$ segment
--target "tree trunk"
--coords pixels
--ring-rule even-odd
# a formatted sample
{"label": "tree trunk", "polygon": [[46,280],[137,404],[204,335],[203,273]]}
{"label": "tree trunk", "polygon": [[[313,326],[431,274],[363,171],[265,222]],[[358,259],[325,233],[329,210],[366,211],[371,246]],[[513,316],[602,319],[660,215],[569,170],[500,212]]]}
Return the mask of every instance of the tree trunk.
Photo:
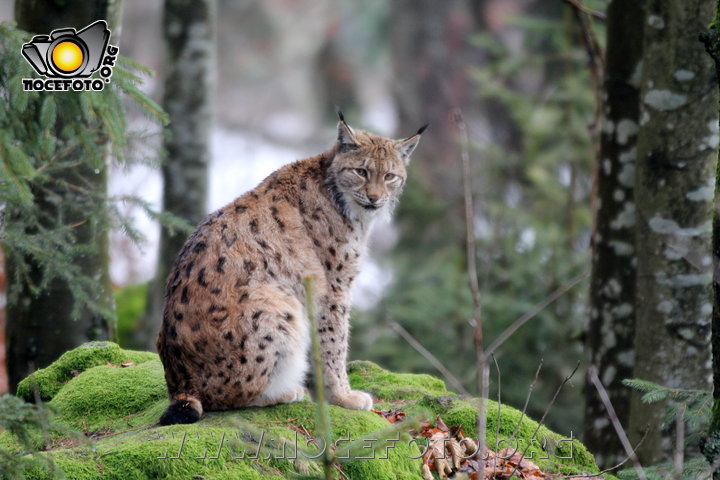
{"label": "tree trunk", "polygon": [[[210,156],[209,148],[212,111],[211,106],[215,51],[215,0],[192,1],[188,0],[165,0],[163,25],[168,58],[167,63],[163,107],[170,119],[169,130],[164,145],[167,156],[162,168],[164,182],[163,193],[163,205],[164,211],[185,219],[194,225],[200,222],[207,213],[208,175]],[[155,349],[155,339],[162,313],[166,277],[186,238],[186,234],[182,232],[171,233],[163,227],[161,234],[159,256],[156,275],[149,288],[147,306],[144,320],[134,336],[135,343],[151,349]]]}
{"label": "tree trunk", "polygon": [[[715,195],[713,215],[713,238],[712,242],[713,262],[713,307],[711,331],[712,364],[713,380],[713,406],[709,428],[706,436],[701,439],[700,446],[702,452],[710,465],[715,467],[713,474],[713,480],[720,480],[720,469],[717,464],[720,460],[720,275],[720,214],[720,196],[716,193],[720,191],[720,158],[716,167],[715,185]],[[715,65],[717,86],[720,87],[720,0],[718,0],[715,9],[715,17],[709,28],[701,37],[707,51],[713,60]]]}
{"label": "tree trunk", "polygon": [[[636,136],[639,122],[639,95],[643,29],[635,27],[644,21],[643,3],[632,0],[615,0],[609,4],[607,11],[607,47],[604,86],[604,127],[602,131],[599,160],[596,166],[597,202],[595,218],[590,296],[590,315],[587,333],[586,348],[590,355],[590,363],[596,367],[622,425],[627,426],[630,412],[630,390],[621,383],[623,379],[632,377],[634,360],[634,329],[636,265],[634,184],[635,180]],[[610,467],[625,458],[625,452],[595,389],[587,384],[585,391],[585,406],[584,441],[590,450],[596,453],[596,460],[601,467]]]}
{"label": "tree trunk", "polygon": [[[637,160],[635,192],[637,227],[637,280],[635,340],[636,358],[634,377],[651,381],[668,387],[709,389],[710,366],[711,276],[711,227],[714,172],[718,139],[717,93],[712,65],[698,39],[712,13],[713,0],[648,1],[646,13],[641,91],[641,120],[637,143]],[[642,462],[650,464],[668,460],[673,450],[672,426],[663,422],[666,403],[643,404],[636,391],[631,398],[629,435],[632,443],[638,443],[647,424],[650,430],[638,453]]]}
{"label": "tree trunk", "polygon": [[[85,307],[77,319],[72,316],[74,298],[66,281],[55,279],[40,296],[34,297],[27,285],[22,285],[18,302],[7,305],[6,343],[9,390],[13,393],[18,382],[33,370],[47,366],[64,352],[90,340],[105,339],[114,336],[114,325],[111,320]],[[60,202],[43,192],[35,192],[37,206],[52,219],[62,218],[65,225],[74,229],[77,243],[89,246],[90,253],[76,257],[73,262],[82,266],[83,274],[96,280],[102,287],[91,301],[107,310],[112,310],[114,306],[109,271],[108,232],[107,225],[87,220],[87,213],[75,202],[76,192],[58,187],[50,195],[60,197]],[[19,28],[35,34],[49,34],[53,29],[65,27],[80,29],[99,19],[108,20],[113,35],[119,24],[121,2],[106,0],[79,3],[75,2],[60,3],[49,0],[18,0],[15,5],[15,17]],[[79,166],[62,174],[69,184],[90,185],[99,193],[107,190],[107,169],[94,170],[87,166]],[[42,275],[42,268],[30,259],[25,259],[32,267],[31,280],[38,283]],[[13,278],[16,262],[24,260],[8,256],[6,265],[8,282]]]}

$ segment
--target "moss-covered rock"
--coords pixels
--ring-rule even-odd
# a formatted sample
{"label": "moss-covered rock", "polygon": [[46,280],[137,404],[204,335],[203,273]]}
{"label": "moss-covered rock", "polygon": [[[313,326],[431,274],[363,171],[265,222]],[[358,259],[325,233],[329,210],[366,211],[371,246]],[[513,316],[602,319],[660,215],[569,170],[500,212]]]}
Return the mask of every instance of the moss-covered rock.
{"label": "moss-covered rock", "polygon": [[140,419],[146,423],[156,423],[157,417],[147,418],[146,412],[159,414],[167,405],[167,392],[164,382],[163,367],[159,360],[152,360],[133,367],[123,368],[108,366],[99,366],[88,369],[82,374],[72,379],[58,392],[50,403],[59,413],[59,421],[73,428],[86,432],[93,432],[99,430],[120,430],[138,425]]}
{"label": "moss-covered rock", "polygon": [[372,393],[377,398],[388,401],[395,401],[399,400],[406,401],[417,400],[427,395],[441,396],[449,394],[443,381],[426,374],[401,374],[390,372],[369,361],[354,361],[348,365],[348,375],[354,388]]}
{"label": "moss-covered rock", "polygon": [[[292,404],[224,412],[208,412],[197,424],[158,427],[157,420],[168,404],[162,366],[154,354],[126,351],[109,342],[84,345],[63,355],[56,363],[23,381],[27,392],[33,382],[57,413],[55,421],[94,438],[90,445],[80,443],[61,430],[53,432],[51,457],[69,478],[80,480],[97,479],[160,479],[203,478],[210,480],[288,478],[294,475],[320,475],[321,466],[309,456],[318,452],[311,441],[316,435],[316,405],[308,399]],[[411,427],[405,422],[392,425],[373,412],[353,411],[331,405],[329,409],[337,455],[348,479],[420,479],[420,447],[406,432]],[[377,408],[401,407],[409,416],[442,417],[448,425],[459,424],[469,435],[476,427],[476,400],[460,398],[447,391],[443,382],[428,375],[397,374],[389,372],[370,362],[353,362],[348,369],[353,387],[367,391],[383,401]],[[528,451],[546,471],[571,473],[598,471],[591,456],[578,441],[564,442],[561,436],[522,416],[519,411],[503,405],[500,409],[500,424],[497,439],[504,448],[516,429],[517,446]],[[488,402],[488,445],[496,445],[497,403]],[[45,467],[37,466],[26,475],[31,480],[49,479],[53,476]],[[11,436],[0,432],[0,447],[7,446]],[[133,366],[118,367],[124,362],[133,362]]]}
{"label": "moss-covered rock", "polygon": [[138,364],[152,360],[157,360],[158,356],[154,353],[125,350],[121,349],[117,344],[110,342],[88,342],[79,347],[64,354],[56,361],[46,368],[38,370],[24,379],[18,384],[17,395],[27,401],[33,401],[35,397],[34,392],[36,387],[42,401],[48,401],[74,376],[90,368],[108,363],[118,365],[127,362]]}

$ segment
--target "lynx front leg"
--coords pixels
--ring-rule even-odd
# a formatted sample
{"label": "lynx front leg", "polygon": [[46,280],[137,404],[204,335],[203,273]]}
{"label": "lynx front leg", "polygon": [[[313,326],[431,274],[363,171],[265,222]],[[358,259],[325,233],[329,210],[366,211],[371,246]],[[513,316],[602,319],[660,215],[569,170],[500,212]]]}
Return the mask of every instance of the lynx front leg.
{"label": "lynx front leg", "polygon": [[324,369],[325,384],[330,394],[330,403],[350,409],[367,410],[371,409],[373,405],[373,400],[371,395],[365,392],[351,389],[347,374],[347,359],[349,335],[349,308],[344,304],[330,302],[320,309],[319,326],[319,332],[321,351]]}

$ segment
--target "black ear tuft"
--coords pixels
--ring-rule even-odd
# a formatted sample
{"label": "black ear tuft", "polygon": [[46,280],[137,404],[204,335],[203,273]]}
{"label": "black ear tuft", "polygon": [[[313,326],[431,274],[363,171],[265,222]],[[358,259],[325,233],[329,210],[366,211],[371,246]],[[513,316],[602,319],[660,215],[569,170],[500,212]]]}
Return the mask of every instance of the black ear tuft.
{"label": "black ear tuft", "polygon": [[338,141],[340,146],[339,150],[341,153],[346,152],[357,149],[358,147],[357,143],[354,137],[354,133],[351,127],[344,121],[344,117],[342,113],[338,110],[337,112],[340,119],[338,123]]}
{"label": "black ear tuft", "polygon": [[421,127],[417,132],[416,135],[421,135],[430,125],[430,123],[427,123]]}
{"label": "black ear tuft", "polygon": [[345,123],[344,115],[338,106],[336,106],[335,109],[338,116],[341,122]]}

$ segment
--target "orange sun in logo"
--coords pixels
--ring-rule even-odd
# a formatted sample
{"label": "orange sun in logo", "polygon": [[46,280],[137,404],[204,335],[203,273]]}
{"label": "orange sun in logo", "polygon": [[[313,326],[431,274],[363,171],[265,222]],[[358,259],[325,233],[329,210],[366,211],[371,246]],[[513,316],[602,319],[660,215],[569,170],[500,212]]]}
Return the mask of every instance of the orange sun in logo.
{"label": "orange sun in logo", "polygon": [[52,61],[55,66],[62,71],[70,73],[80,68],[83,62],[83,53],[79,46],[73,42],[68,41],[64,41],[55,46],[52,53]]}

